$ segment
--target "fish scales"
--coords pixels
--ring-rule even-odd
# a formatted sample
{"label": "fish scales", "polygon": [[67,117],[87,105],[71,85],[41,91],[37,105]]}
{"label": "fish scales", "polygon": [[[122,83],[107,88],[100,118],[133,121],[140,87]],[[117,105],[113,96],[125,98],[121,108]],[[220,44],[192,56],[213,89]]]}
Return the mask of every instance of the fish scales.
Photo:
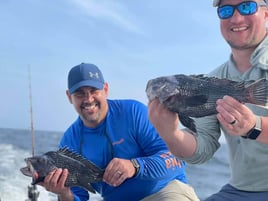
{"label": "fish scales", "polygon": [[186,127],[196,132],[194,121],[190,117],[202,117],[218,113],[216,112],[216,101],[226,95],[232,96],[234,98],[243,103],[248,103],[265,106],[268,101],[268,81],[265,79],[261,79],[256,81],[252,80],[248,81],[238,82],[226,79],[222,79],[214,77],[207,77],[203,75],[192,75],[176,74],[178,75],[164,76],[155,78],[148,81],[146,88],[146,93],[149,101],[151,101],[155,98],[157,98],[170,110],[178,113],[181,123]]}
{"label": "fish scales", "polygon": [[76,173],[77,174],[72,174],[67,178],[66,185],[70,186],[73,183],[79,183],[78,179],[80,179],[86,174],[86,178],[90,181],[100,181],[102,178],[102,174],[99,174],[100,169],[94,164],[86,159],[80,155],[70,151],[68,149],[64,149],[57,152],[53,152],[53,151],[46,153],[46,155],[52,158],[55,163],[56,168],[57,167],[66,168],[72,173]]}
{"label": "fish scales", "polygon": [[[102,180],[103,174],[104,174],[104,170],[100,168],[90,161],[85,158],[81,155],[75,152],[70,151],[67,147],[55,151],[49,151],[42,155],[25,158],[25,162],[28,163],[26,167],[21,168],[22,173],[27,176],[32,176],[33,178],[33,183],[31,184],[36,184],[40,182],[44,181],[45,176],[46,176],[53,170],[59,168],[67,168],[69,173],[64,186],[79,186],[95,194],[95,191],[89,183],[94,183]],[[34,178],[34,172],[38,173],[38,178]]]}

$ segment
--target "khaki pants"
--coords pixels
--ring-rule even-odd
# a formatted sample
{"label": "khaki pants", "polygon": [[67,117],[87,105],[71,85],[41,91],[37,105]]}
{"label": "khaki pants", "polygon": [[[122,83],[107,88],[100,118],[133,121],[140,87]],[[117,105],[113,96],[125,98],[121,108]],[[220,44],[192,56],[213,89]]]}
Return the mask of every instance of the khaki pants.
{"label": "khaki pants", "polygon": [[195,193],[194,189],[189,185],[183,183],[178,180],[173,180],[164,188],[160,190],[160,191],[145,198],[140,201],[200,201]]}

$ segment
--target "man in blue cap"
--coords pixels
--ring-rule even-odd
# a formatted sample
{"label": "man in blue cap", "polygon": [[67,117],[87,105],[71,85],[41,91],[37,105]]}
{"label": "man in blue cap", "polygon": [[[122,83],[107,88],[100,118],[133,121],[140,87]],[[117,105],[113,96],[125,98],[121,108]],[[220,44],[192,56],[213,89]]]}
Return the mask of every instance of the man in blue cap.
{"label": "man in blue cap", "polygon": [[[108,93],[108,84],[104,79],[102,74],[99,68],[93,64],[81,63],[70,70],[68,77],[68,86],[67,95],[70,102],[74,107],[79,116],[76,120],[67,130],[61,140],[60,147],[68,147],[73,151],[78,152],[101,168],[105,168],[105,171],[102,182],[92,183],[93,188],[102,196],[105,201],[171,201],[175,200],[186,201],[199,201],[192,187],[187,184],[185,169],[185,163],[171,154],[162,140],[148,119],[147,112],[147,107],[143,104],[134,100],[113,100],[107,99]],[[75,187],[69,188],[64,186],[65,181],[68,174],[68,169],[58,169],[49,174],[42,185],[48,190],[57,194],[60,201],[85,201],[89,199],[89,193],[80,187]]]}
{"label": "man in blue cap", "polygon": [[[241,103],[229,96],[225,96],[221,99],[217,100],[217,108],[218,114],[195,119],[196,129],[196,134],[186,129],[179,129],[179,121],[178,114],[169,111],[156,99],[149,103],[149,118],[154,125],[158,132],[167,144],[172,153],[190,163],[196,164],[205,162],[212,158],[214,154],[220,146],[219,140],[222,133],[224,134],[229,150],[231,177],[229,183],[222,187],[220,191],[204,201],[268,201],[268,108],[254,105]],[[213,4],[217,9],[217,13],[220,20],[220,27],[222,35],[231,48],[231,55],[227,62],[226,62],[211,72],[209,76],[239,81],[251,82],[260,79],[268,79],[268,38],[267,34],[268,8],[266,2],[262,0],[214,0]]]}

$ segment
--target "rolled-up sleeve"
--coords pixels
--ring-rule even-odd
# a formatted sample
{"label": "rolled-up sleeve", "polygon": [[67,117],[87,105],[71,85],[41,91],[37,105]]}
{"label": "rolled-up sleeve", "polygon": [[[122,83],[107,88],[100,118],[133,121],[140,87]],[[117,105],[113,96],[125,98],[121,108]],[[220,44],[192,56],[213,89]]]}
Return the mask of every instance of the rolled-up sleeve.
{"label": "rolled-up sleeve", "polygon": [[221,135],[220,125],[216,117],[216,115],[210,115],[212,116],[208,116],[200,118],[194,118],[197,130],[196,134],[194,134],[196,138],[197,142],[197,147],[195,152],[193,156],[188,158],[181,158],[184,160],[189,163],[196,164],[200,164],[205,162],[212,158],[212,157],[217,150],[220,146],[219,139]]}

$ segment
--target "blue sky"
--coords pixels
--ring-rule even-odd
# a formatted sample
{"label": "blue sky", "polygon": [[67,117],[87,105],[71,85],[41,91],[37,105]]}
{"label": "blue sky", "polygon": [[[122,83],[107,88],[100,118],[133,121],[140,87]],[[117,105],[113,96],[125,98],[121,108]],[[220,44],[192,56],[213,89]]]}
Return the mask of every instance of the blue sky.
{"label": "blue sky", "polygon": [[191,1],[165,0],[25,0],[21,1],[15,0],[0,0],[0,7],[1,28],[0,37],[0,89],[1,93],[0,116],[0,127],[30,129],[30,112],[28,68],[31,68],[31,76],[34,128],[40,130],[63,131],[76,119],[77,115],[72,105],[70,105],[65,94],[67,87],[67,75],[70,68],[82,62],[93,63],[100,67],[110,88],[109,98],[113,99],[122,98],[133,98],[147,104],[145,89],[148,80],[158,76],[176,74],[194,74],[207,73],[225,61],[230,53],[229,48],[221,37],[216,9],[212,6],[212,0],[197,0]]}

